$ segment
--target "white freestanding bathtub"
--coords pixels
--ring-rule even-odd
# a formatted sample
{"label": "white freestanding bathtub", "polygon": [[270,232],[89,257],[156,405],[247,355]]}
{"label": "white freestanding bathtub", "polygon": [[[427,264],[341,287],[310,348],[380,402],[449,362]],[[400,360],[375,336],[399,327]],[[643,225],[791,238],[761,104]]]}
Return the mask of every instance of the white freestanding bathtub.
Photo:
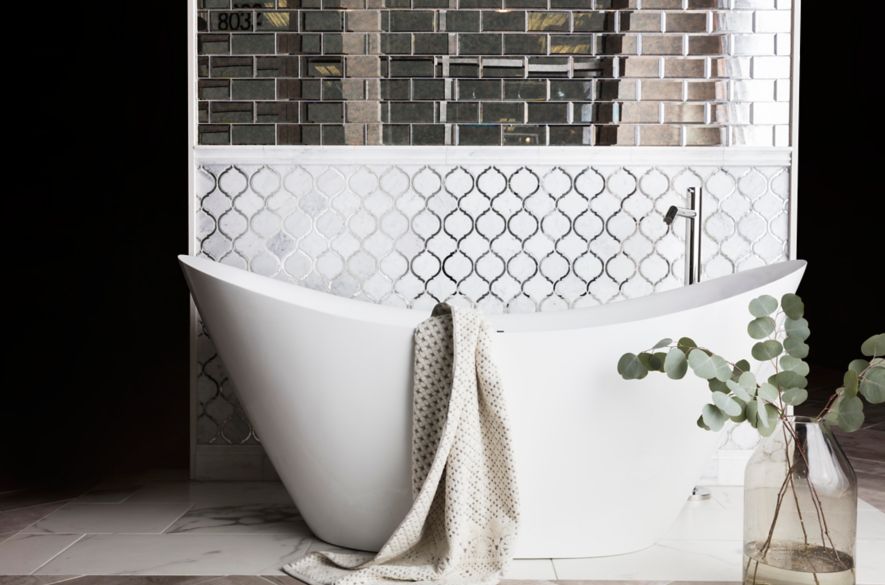
{"label": "white freestanding bathtub", "polygon": [[[619,554],[647,547],[663,536],[677,516],[719,439],[694,424],[709,396],[706,383],[690,376],[678,383],[656,374],[639,381],[622,381],[615,369],[621,353],[646,349],[663,337],[687,336],[735,360],[749,356],[751,341],[745,332],[748,300],[765,292],[776,296],[795,291],[806,266],[792,260],[648,297],[591,308],[559,312],[495,315],[489,318],[498,331],[497,352],[508,399],[518,469],[522,519],[516,557],[574,557]],[[377,551],[410,508],[410,396],[413,327],[428,316],[428,312],[386,307],[310,290],[195,257],[179,257],[198,309],[239,392],[239,397],[272,462],[307,523],[319,538],[340,546]]]}

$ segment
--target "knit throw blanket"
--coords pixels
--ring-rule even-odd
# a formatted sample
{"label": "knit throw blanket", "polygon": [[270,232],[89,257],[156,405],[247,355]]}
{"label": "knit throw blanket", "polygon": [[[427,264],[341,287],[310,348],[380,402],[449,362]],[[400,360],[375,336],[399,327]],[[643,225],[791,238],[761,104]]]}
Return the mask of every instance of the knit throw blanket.
{"label": "knit throw blanket", "polygon": [[412,471],[413,506],[378,554],[358,553],[316,552],[282,568],[289,574],[312,585],[368,585],[410,582],[452,585],[497,583],[506,564],[510,560],[519,522],[517,486],[511,447],[511,433],[506,413],[503,390],[491,351],[492,339],[488,325],[478,312],[441,304],[434,309],[431,317],[418,326],[415,335],[413,394]]}

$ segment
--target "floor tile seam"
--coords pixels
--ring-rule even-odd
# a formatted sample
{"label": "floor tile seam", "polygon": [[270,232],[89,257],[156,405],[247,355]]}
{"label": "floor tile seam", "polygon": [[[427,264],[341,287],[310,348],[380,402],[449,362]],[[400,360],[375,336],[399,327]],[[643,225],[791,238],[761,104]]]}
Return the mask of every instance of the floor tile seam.
{"label": "floor tile seam", "polygon": [[79,542],[87,535],[85,533],[78,536],[78,537],[62,549],[60,550],[32,571],[30,574],[34,575],[44,567],[50,563],[59,556]]}

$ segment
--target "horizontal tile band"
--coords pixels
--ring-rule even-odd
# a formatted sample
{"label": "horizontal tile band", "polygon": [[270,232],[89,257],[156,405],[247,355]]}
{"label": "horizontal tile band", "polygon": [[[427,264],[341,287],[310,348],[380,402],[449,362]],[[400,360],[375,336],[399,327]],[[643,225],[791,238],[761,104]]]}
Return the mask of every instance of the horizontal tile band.
{"label": "horizontal tile band", "polygon": [[394,160],[398,164],[526,164],[530,161],[534,165],[668,165],[672,164],[712,166],[724,165],[781,166],[789,165],[792,157],[792,147],[757,147],[661,147],[558,147],[554,146],[532,147],[406,146],[227,146],[194,146],[194,157],[197,162],[262,163],[278,162],[304,164],[350,164],[389,163]]}

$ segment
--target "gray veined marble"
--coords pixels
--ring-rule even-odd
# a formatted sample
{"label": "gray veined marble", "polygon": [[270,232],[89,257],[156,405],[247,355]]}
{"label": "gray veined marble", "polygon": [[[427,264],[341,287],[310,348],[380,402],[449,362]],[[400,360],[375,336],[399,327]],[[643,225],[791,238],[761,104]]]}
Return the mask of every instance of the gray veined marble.
{"label": "gray veined marble", "polygon": [[166,533],[250,533],[309,534],[310,532],[297,510],[292,505],[270,504],[250,504],[245,506],[239,505],[206,507],[191,510],[177,521],[168,529]]}

